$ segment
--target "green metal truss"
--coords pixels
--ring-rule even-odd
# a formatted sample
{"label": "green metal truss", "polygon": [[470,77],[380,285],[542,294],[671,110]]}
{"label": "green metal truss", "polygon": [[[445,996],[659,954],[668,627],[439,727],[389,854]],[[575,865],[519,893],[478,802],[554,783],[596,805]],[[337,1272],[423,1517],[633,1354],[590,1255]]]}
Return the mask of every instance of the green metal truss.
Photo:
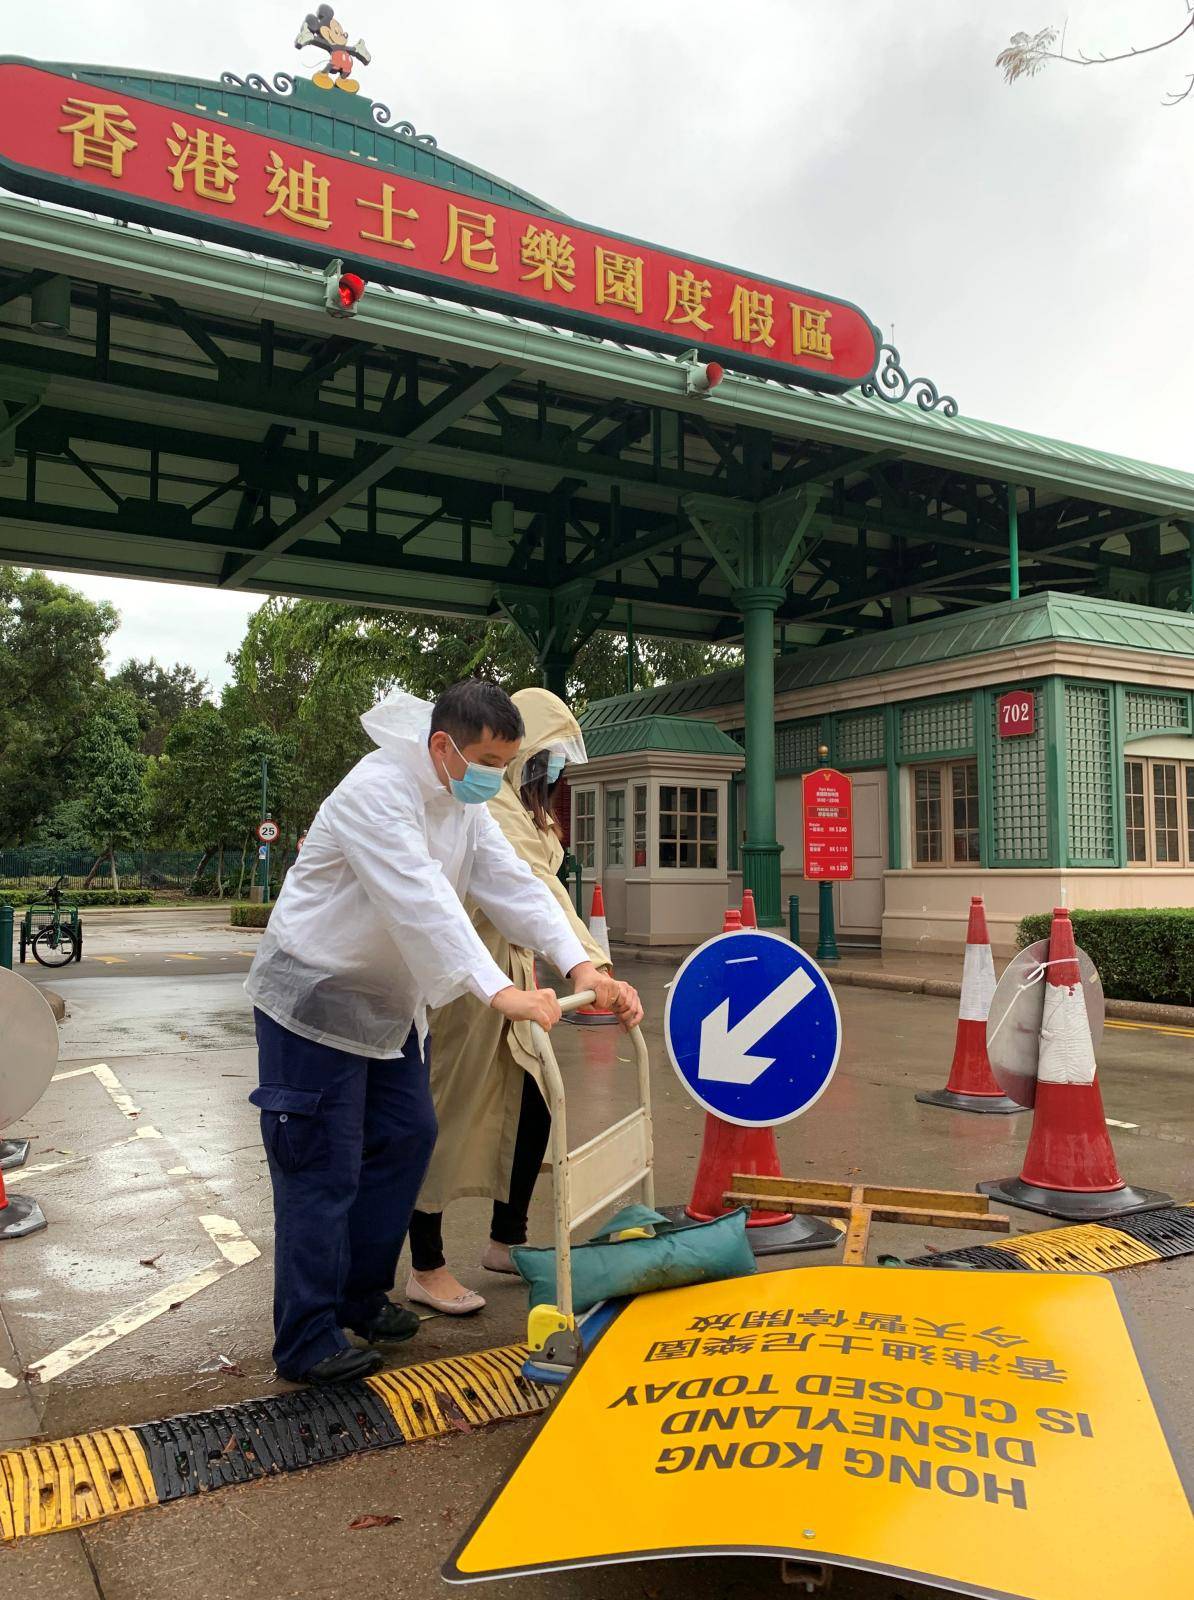
{"label": "green metal truss", "polygon": [[[1194,479],[968,422],[729,377],[710,402],[686,396],[679,367],[667,357],[401,294],[371,293],[358,319],[334,324],[323,312],[319,274],[20,202],[0,200],[0,442],[0,560],[519,621],[544,655],[565,653],[596,626],[671,637],[718,642],[742,638],[742,593],[775,589],[772,627],[789,650],[989,605],[1010,593],[1007,480],[1000,472],[1016,470],[1021,590],[1106,594],[1130,574],[1171,604],[1189,591]],[[31,330],[30,297],[55,276],[69,280],[69,328]],[[577,594],[584,594],[584,625],[560,623]]]}

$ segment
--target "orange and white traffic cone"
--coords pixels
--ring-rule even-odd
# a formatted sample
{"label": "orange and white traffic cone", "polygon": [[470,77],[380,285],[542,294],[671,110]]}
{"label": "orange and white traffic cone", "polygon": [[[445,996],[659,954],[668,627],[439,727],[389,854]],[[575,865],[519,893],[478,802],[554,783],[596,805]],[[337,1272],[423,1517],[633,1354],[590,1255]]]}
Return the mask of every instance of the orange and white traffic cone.
{"label": "orange and white traffic cone", "polygon": [[1173,1204],[1168,1194],[1128,1186],[1120,1176],[1105,1119],[1072,924],[1066,908],[1055,908],[1051,927],[1036,1079],[1034,1120],[1020,1177],[979,1183],[978,1189],[1015,1206],[1074,1221],[1093,1221]]}
{"label": "orange and white traffic cone", "polygon": [[741,911],[741,924],[744,929],[756,929],[758,925],[753,891],[748,888],[743,890],[743,897]]}
{"label": "orange and white traffic cone", "polygon": [[743,924],[741,912],[736,908],[728,908],[724,915],[722,932],[743,931]]}
{"label": "orange and white traffic cone", "polygon": [[27,1197],[6,1193],[2,1171],[0,1174],[0,1242],[19,1239],[47,1227],[47,1220],[38,1202]]}
{"label": "orange and white traffic cone", "polygon": [[[589,930],[596,943],[603,949],[607,957],[611,954],[602,888],[598,882],[594,887],[589,924]],[[618,1020],[613,1012],[590,1006],[569,1014],[565,1020],[575,1025],[587,1026],[604,1025],[617,1025]]]}
{"label": "orange and white traffic cone", "polygon": [[954,1055],[945,1089],[917,1093],[915,1099],[921,1103],[971,1112],[1009,1114],[1028,1109],[1002,1093],[993,1076],[986,1045],[987,1018],[995,988],[995,972],[982,897],[971,897]]}
{"label": "orange and white traffic cone", "polygon": [[24,1165],[28,1157],[31,1142],[27,1139],[12,1140],[0,1139],[0,1172],[14,1170]]}

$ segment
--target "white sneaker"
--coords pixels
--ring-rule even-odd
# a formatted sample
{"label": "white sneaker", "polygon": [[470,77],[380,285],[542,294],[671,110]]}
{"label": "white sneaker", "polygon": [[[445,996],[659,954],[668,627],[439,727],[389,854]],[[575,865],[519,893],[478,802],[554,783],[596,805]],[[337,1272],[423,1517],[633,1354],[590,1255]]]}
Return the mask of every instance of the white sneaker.
{"label": "white sneaker", "polygon": [[475,1314],[483,1309],[486,1304],[484,1297],[474,1291],[466,1289],[453,1298],[445,1299],[435,1296],[421,1283],[413,1272],[409,1277],[406,1289],[406,1298],[413,1303],[424,1305],[442,1314],[450,1316],[466,1316]]}

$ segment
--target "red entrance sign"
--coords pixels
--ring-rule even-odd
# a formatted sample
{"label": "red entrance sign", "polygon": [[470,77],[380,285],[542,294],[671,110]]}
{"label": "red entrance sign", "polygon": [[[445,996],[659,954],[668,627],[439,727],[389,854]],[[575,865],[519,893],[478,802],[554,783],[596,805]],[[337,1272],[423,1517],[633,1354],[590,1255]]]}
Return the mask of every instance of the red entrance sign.
{"label": "red entrance sign", "polygon": [[1035,732],[1035,695],[1030,691],[1014,691],[1003,695],[997,700],[997,721],[998,733],[1001,738],[1030,735]]}
{"label": "red entrance sign", "polygon": [[728,365],[795,377],[828,389],[850,388],[873,375],[881,336],[861,309],[842,301],[575,224],[565,217],[535,213],[390,172],[363,160],[290,144],[227,119],[216,120],[10,59],[0,62],[0,172],[7,187],[52,200],[322,266],[337,256],[363,276],[563,325],[592,327],[608,336],[723,356]]}
{"label": "red entrance sign", "polygon": [[803,777],[804,877],[812,881],[827,881],[853,878],[854,873],[852,779],[832,769],[821,768]]}

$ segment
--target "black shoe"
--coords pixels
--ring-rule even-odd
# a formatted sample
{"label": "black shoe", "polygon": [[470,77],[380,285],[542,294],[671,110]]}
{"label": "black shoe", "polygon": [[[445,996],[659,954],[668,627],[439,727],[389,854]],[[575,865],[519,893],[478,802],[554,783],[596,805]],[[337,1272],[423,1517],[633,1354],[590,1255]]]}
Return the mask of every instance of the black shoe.
{"label": "black shoe", "polygon": [[355,1327],[353,1331],[371,1344],[394,1343],[403,1342],[413,1337],[418,1331],[420,1323],[417,1314],[388,1300],[377,1315],[367,1324]]}
{"label": "black shoe", "polygon": [[381,1356],[375,1351],[348,1347],[322,1360],[303,1373],[294,1375],[279,1370],[279,1375],[290,1381],[316,1385],[331,1385],[350,1382],[362,1379],[380,1370],[383,1364]]}

